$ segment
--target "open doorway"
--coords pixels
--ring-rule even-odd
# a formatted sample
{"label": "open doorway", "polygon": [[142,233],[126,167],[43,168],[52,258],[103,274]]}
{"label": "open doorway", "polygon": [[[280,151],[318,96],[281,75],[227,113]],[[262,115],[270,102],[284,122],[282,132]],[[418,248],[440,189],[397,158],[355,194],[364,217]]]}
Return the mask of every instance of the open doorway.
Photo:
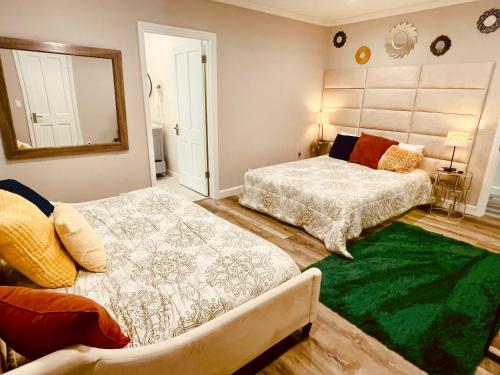
{"label": "open doorway", "polygon": [[213,70],[209,58],[215,46],[211,45],[211,39],[215,42],[214,35],[207,38],[207,33],[158,25],[139,23],[139,35],[141,46],[141,61],[145,79],[145,102],[152,185],[166,186],[170,190],[193,200],[216,195],[216,171],[214,147],[214,120],[213,79],[209,76]]}

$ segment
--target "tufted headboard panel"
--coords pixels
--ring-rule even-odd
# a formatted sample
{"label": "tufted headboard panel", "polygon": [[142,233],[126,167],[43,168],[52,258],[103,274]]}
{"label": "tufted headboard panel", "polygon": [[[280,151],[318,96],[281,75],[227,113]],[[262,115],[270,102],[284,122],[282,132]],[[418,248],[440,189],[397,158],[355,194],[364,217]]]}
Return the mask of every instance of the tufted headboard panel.
{"label": "tufted headboard panel", "polygon": [[455,159],[457,166],[463,169],[467,168],[495,63],[469,63],[462,64],[405,66],[401,67],[382,67],[351,69],[335,69],[326,71],[325,76],[323,98],[323,111],[330,112],[330,122],[334,127],[336,132],[344,131],[358,135],[362,132],[387,137],[400,142],[425,145],[424,159],[419,167],[430,172],[439,166],[447,164],[451,158],[452,148],[444,145],[449,130],[468,132],[469,136],[469,147],[456,150]]}

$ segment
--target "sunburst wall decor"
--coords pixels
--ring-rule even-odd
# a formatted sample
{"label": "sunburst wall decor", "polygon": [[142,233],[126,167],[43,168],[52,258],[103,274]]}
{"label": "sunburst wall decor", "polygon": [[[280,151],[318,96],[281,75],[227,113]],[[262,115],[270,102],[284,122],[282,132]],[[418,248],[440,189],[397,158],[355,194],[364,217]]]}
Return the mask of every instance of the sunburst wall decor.
{"label": "sunburst wall decor", "polygon": [[414,25],[407,22],[402,22],[392,28],[386,38],[385,48],[390,57],[395,58],[401,58],[409,54],[416,44],[418,35],[416,27]]}

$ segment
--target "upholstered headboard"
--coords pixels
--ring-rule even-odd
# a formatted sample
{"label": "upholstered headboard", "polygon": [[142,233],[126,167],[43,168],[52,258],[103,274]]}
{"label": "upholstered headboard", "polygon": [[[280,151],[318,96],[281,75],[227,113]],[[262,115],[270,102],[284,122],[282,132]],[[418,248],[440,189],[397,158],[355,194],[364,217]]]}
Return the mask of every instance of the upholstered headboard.
{"label": "upholstered headboard", "polygon": [[330,122],[335,128],[336,132],[344,131],[357,135],[362,132],[387,137],[400,142],[425,145],[424,159],[420,167],[429,172],[439,166],[447,164],[451,158],[452,148],[444,145],[448,130],[461,131],[469,133],[469,147],[456,150],[455,159],[457,167],[466,169],[469,161],[495,63],[467,63],[465,64],[429,65],[328,70],[325,74],[323,98],[323,111],[330,112]]}

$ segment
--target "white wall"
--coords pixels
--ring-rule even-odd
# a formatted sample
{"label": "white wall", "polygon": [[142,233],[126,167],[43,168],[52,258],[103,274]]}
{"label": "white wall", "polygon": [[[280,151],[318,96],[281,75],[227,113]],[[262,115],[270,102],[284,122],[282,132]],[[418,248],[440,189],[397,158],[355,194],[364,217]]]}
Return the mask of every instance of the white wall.
{"label": "white wall", "polygon": [[[500,30],[490,34],[482,34],[476,28],[476,21],[484,11],[493,8],[499,8],[500,0],[483,0],[464,4],[351,24],[335,27],[330,30],[330,38],[328,48],[328,67],[333,68],[340,68],[359,67],[354,58],[356,50],[364,44],[371,49],[371,60],[363,66],[397,66],[427,64],[436,64],[495,61],[496,65],[484,111],[483,116],[487,123],[486,129],[478,131],[474,148],[470,161],[469,168],[474,174],[471,198],[471,204],[475,205],[477,202],[496,129],[500,114]],[[403,21],[414,23],[418,31],[418,41],[413,51],[407,56],[401,59],[393,59],[387,55],[384,46],[386,36],[391,27]],[[436,37],[443,34],[448,35],[452,41],[452,47],[445,55],[438,57],[431,54],[429,46]],[[347,33],[347,44],[342,48],[334,48],[332,41],[333,36],[339,29]]]}
{"label": "white wall", "polygon": [[93,144],[101,144],[112,143],[114,139],[119,137],[114,88],[112,63],[110,59],[83,57],[85,56],[72,56],[72,61],[74,85],[83,144],[90,142]]}
{"label": "white wall", "polygon": [[[147,67],[149,73],[152,81],[153,89],[150,99],[150,106],[151,116],[153,123],[162,125],[165,138],[165,145],[167,168],[170,173],[178,173],[177,149],[176,134],[174,128],[178,121],[177,95],[176,86],[176,77],[173,56],[173,50],[182,45],[200,45],[202,41],[187,38],[183,38],[149,33],[146,33],[145,40]],[[161,85],[163,94],[163,100],[160,100],[159,90],[155,87],[159,84]]]}

